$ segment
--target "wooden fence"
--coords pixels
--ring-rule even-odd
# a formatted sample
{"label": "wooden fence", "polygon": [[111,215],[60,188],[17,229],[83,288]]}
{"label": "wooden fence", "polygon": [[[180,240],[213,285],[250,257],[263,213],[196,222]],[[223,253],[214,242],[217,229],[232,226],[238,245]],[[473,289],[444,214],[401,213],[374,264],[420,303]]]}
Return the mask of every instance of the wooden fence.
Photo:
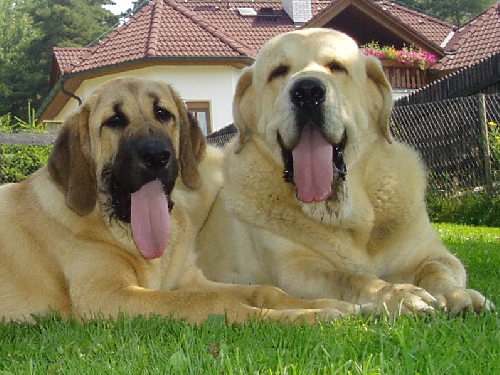
{"label": "wooden fence", "polygon": [[499,151],[500,143],[497,137],[497,130],[500,123],[500,94],[477,94],[477,95],[398,107],[394,108],[391,115],[391,130],[396,138],[410,145],[419,151],[428,167],[430,183],[429,187],[431,192],[447,195],[451,195],[461,192],[484,191],[491,196],[500,194],[500,164]]}
{"label": "wooden fence", "polygon": [[[395,138],[410,145],[420,152],[428,168],[429,174],[429,191],[436,194],[451,195],[463,192],[478,191],[485,191],[491,196],[500,194],[500,160],[497,153],[493,153],[493,148],[498,148],[499,142],[488,134],[493,127],[500,126],[500,94],[479,95],[393,108],[391,116],[391,129]],[[222,148],[238,131],[233,124],[209,136],[209,143]],[[495,143],[489,143],[490,137]]]}
{"label": "wooden fence", "polygon": [[[421,153],[429,168],[430,190],[451,194],[461,191],[470,191],[482,189],[493,195],[500,195],[500,172],[499,141],[496,135],[490,137],[489,132],[500,128],[500,94],[480,95],[437,101],[430,103],[395,107],[391,116],[391,128],[396,138],[411,145]],[[56,138],[56,133],[42,134],[0,134],[0,145],[52,145]],[[212,144],[219,146],[225,145],[237,131],[233,124],[209,136],[208,141]],[[2,183],[1,166],[2,156],[0,151],[0,183]],[[489,143],[490,138],[494,144]]]}
{"label": "wooden fence", "polygon": [[57,134],[55,133],[42,134],[36,133],[0,133],[0,145],[35,145],[46,146],[54,144]]}

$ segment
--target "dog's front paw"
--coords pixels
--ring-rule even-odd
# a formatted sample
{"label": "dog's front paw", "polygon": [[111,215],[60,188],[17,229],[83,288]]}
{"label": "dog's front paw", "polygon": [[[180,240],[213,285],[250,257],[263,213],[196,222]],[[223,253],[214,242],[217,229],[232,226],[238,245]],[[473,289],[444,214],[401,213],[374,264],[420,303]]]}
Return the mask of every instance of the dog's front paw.
{"label": "dog's front paw", "polygon": [[459,288],[455,288],[439,294],[435,294],[437,301],[437,305],[440,308],[445,310],[451,314],[459,314],[463,312],[472,311],[478,313],[482,311],[492,312],[495,311],[495,305],[478,291],[471,289]]}
{"label": "dog's front paw", "polygon": [[295,324],[305,324],[310,325],[317,324],[320,322],[325,322],[338,320],[346,316],[346,313],[336,309],[327,308],[323,309],[297,309],[275,310],[267,310],[263,316],[265,319],[272,320],[286,321]]}
{"label": "dog's front paw", "polygon": [[361,304],[356,304],[345,301],[333,299],[318,299],[312,301],[310,308],[325,309],[332,309],[340,312],[344,315],[366,315],[377,311],[375,303],[368,303],[360,305]]}
{"label": "dog's front paw", "polygon": [[410,315],[418,315],[434,313],[437,300],[425,290],[414,285],[410,284],[388,284],[378,291],[377,310],[381,313],[388,314],[389,316]]}

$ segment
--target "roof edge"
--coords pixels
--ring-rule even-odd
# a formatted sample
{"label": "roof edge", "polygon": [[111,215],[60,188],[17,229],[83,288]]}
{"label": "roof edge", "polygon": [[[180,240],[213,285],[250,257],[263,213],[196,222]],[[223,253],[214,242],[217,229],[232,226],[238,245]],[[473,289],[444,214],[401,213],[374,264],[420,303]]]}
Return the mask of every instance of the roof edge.
{"label": "roof edge", "polygon": [[186,62],[185,66],[199,66],[200,62],[206,65],[222,66],[226,65],[241,69],[246,66],[251,65],[255,59],[249,56],[229,57],[169,57],[157,56],[155,57],[148,57],[141,59],[124,62],[119,64],[106,66],[94,69],[61,75],[45,100],[37,111],[36,116],[41,123],[48,118],[43,114],[48,110],[55,96],[61,93],[65,95],[61,105],[61,110],[72,97],[64,93],[64,86],[66,82],[74,82],[75,78],[79,88],[85,77],[89,78],[118,73],[130,70],[130,66],[139,65],[138,69],[155,65],[159,62],[169,62],[164,65],[176,65],[169,63]]}
{"label": "roof edge", "polygon": [[[427,51],[441,57],[445,56],[444,49],[405,23],[400,19],[386,12],[378,5],[376,1],[368,0],[341,0],[333,2],[300,28],[304,28],[319,27],[327,22],[350,6],[353,6],[366,13],[371,12],[380,23],[390,24],[394,33],[399,35],[405,39],[416,39],[420,42],[415,44],[421,45]],[[410,34],[414,38],[407,38]],[[399,4],[397,5],[406,8]]]}
{"label": "roof edge", "polygon": [[162,10],[162,6],[157,3],[163,0],[154,0],[153,6],[149,36],[148,37],[146,52],[146,56],[153,57],[157,55],[157,51],[159,35],[160,26],[161,22]]}

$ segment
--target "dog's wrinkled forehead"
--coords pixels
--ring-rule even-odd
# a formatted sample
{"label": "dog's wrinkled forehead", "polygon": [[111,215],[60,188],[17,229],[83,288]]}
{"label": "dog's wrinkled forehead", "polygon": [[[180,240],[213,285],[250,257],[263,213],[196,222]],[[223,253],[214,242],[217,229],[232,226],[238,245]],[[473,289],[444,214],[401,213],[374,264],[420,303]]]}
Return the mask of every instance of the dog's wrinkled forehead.
{"label": "dog's wrinkled forehead", "polygon": [[97,104],[94,107],[94,115],[104,119],[119,113],[130,117],[130,119],[140,116],[147,118],[153,116],[155,107],[160,107],[165,109],[176,115],[178,111],[172,96],[172,93],[168,86],[160,82],[150,81],[146,83],[142,80],[127,78],[127,79],[112,81],[108,84],[102,85],[99,89],[94,92],[93,97],[88,101],[93,101]]}
{"label": "dog's wrinkled forehead", "polygon": [[312,28],[287,33],[279,35],[268,41],[261,49],[256,60],[255,64],[256,82],[266,82],[270,80],[270,75],[277,72],[280,73],[280,69],[286,69],[290,72],[294,73],[305,69],[316,69],[329,66],[329,64],[335,63],[343,65],[348,65],[359,59],[359,49],[355,41],[348,36],[340,32],[329,29],[316,29]]}

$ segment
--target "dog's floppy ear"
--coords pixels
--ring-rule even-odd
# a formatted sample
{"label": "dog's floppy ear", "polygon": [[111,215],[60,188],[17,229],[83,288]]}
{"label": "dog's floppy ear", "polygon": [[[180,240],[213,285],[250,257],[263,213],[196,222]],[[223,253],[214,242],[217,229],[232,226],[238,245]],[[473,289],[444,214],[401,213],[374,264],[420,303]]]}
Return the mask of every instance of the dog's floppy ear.
{"label": "dog's floppy ear", "polygon": [[249,126],[255,122],[255,117],[253,105],[254,101],[254,97],[252,84],[253,78],[253,71],[251,66],[244,69],[238,81],[233,102],[233,113],[235,124],[239,131],[239,137],[235,146],[235,153],[239,153],[249,138],[251,130]]}
{"label": "dog's floppy ear", "polygon": [[203,182],[200,174],[198,170],[198,165],[203,158],[206,147],[206,139],[198,125],[197,121],[194,117],[188,110],[178,94],[173,91],[173,96],[180,115],[180,125],[179,154],[180,170],[182,179],[185,185],[191,189],[197,189],[202,186]]}
{"label": "dog's floppy ear", "polygon": [[97,183],[95,173],[95,167],[90,154],[90,141],[88,125],[89,110],[85,107],[80,111],[73,115],[65,121],[56,141],[48,162],[48,169],[51,177],[62,189],[66,197],[66,205],[79,215],[82,216],[89,214],[95,207],[97,200]]}
{"label": "dog's floppy ear", "polygon": [[369,56],[365,56],[366,62],[366,68],[368,77],[373,81],[374,81],[382,96],[382,103],[378,123],[383,135],[387,141],[387,142],[392,143],[392,137],[390,132],[389,121],[393,101],[391,87],[384,73],[380,62],[377,58]]}

